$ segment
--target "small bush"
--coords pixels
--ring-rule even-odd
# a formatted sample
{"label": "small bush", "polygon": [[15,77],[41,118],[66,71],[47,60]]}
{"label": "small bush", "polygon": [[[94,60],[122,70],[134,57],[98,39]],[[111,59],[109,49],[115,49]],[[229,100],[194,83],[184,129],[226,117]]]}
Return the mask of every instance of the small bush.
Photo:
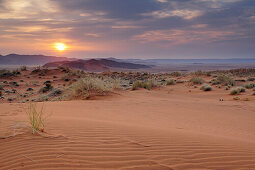
{"label": "small bush", "polygon": [[149,80],[143,81],[135,81],[132,86],[132,90],[135,90],[139,88],[144,88],[148,90],[149,90],[154,87],[157,87],[158,86],[157,82],[153,79]]}
{"label": "small bush", "polygon": [[27,71],[27,67],[25,66],[21,66],[20,69],[22,71]]}
{"label": "small bush", "polygon": [[73,98],[79,98],[86,99],[90,97],[100,95],[104,95],[111,90],[110,84],[109,83],[107,84],[106,82],[101,79],[92,77],[88,77],[81,79],[74,83],[72,85],[67,91],[67,97],[72,99]]}
{"label": "small bush", "polygon": [[231,77],[227,75],[221,74],[223,75],[218,75],[217,78],[212,80],[212,84],[214,85],[221,84],[226,86],[231,85],[229,86],[234,86],[235,84],[235,80]]}
{"label": "small bush", "polygon": [[249,81],[255,81],[255,78],[254,77],[250,77],[246,80]]}
{"label": "small bush", "polygon": [[167,81],[167,85],[175,85],[176,84],[176,80],[172,79],[171,79]]}
{"label": "small bush", "polygon": [[176,77],[179,77],[183,75],[179,72],[173,72],[169,75]]}
{"label": "small bush", "polygon": [[39,109],[37,109],[37,107],[36,103],[30,103],[30,104],[26,110],[26,113],[28,117],[30,126],[31,126],[32,132],[33,134],[40,131],[40,132],[44,132],[45,124],[46,117],[44,112],[44,108],[43,106]]}
{"label": "small bush", "polygon": [[241,87],[239,87],[232,89],[230,92],[231,95],[234,95],[239,94],[243,92],[245,92],[245,88]]}
{"label": "small bush", "polygon": [[4,70],[0,70],[0,78],[7,78],[15,76],[16,75],[8,70],[2,69]]}
{"label": "small bush", "polygon": [[243,86],[247,89],[251,89],[255,87],[255,83],[248,83]]}
{"label": "small bush", "polygon": [[192,77],[190,80],[191,83],[194,84],[203,84],[205,81],[200,77]]}
{"label": "small bush", "polygon": [[211,86],[207,84],[203,84],[201,88],[200,89],[204,91],[211,91],[212,89],[212,87]]}
{"label": "small bush", "polygon": [[39,92],[40,93],[45,93],[53,89],[53,85],[52,87],[51,83],[45,83],[45,86],[40,89]]}
{"label": "small bush", "polygon": [[237,96],[236,96],[232,99],[236,100],[240,100],[241,99]]}

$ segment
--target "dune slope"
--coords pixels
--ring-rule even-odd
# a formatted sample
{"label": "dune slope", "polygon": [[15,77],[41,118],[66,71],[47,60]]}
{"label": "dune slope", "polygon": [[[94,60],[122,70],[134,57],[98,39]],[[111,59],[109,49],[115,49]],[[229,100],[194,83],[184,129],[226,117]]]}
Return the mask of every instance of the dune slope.
{"label": "dune slope", "polygon": [[[255,110],[254,99],[247,101],[233,101],[229,95],[222,95],[221,88],[208,93],[193,88],[191,92],[179,85],[175,86],[153,91],[141,90],[121,93],[110,97],[104,97],[97,100],[60,102],[48,102],[44,104],[48,113],[52,113],[47,122],[46,133],[41,135],[32,135],[24,123],[26,116],[23,109],[26,105],[20,104],[1,104],[0,117],[0,169],[127,169],[167,169],[255,169],[255,136],[254,132]],[[225,98],[222,103],[219,98]]]}

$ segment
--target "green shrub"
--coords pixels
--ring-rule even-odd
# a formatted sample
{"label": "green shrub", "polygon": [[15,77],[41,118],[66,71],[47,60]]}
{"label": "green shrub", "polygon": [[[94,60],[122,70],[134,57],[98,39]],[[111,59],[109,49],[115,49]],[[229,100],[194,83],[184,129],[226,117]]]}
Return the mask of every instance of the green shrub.
{"label": "green shrub", "polygon": [[218,75],[217,78],[212,80],[212,84],[214,85],[221,84],[226,86],[231,85],[229,86],[234,86],[235,84],[235,80],[231,77],[227,75],[221,74],[222,75]]}
{"label": "green shrub", "polygon": [[236,96],[232,99],[236,100],[240,100],[241,99],[237,96]]}
{"label": "green shrub", "polygon": [[183,75],[179,72],[173,72],[169,75],[177,77],[179,77]]}
{"label": "green shrub", "polygon": [[194,84],[203,84],[205,81],[200,77],[192,77],[190,80],[191,83]]}
{"label": "green shrub", "polygon": [[234,95],[239,94],[243,92],[245,92],[245,88],[241,87],[239,87],[232,89],[230,92],[231,95]]}
{"label": "green shrub", "polygon": [[166,84],[169,85],[175,85],[176,84],[176,80],[172,79],[168,80]]}
{"label": "green shrub", "polygon": [[251,89],[255,87],[255,83],[248,83],[243,86],[247,89]]}
{"label": "green shrub", "polygon": [[88,77],[81,79],[74,83],[72,85],[67,91],[67,94],[68,98],[72,99],[73,98],[79,98],[86,99],[90,97],[100,95],[104,95],[108,92],[111,91],[111,84],[106,82],[101,79],[92,77]]}
{"label": "green shrub", "polygon": [[200,89],[204,91],[211,91],[212,89],[212,87],[211,86],[207,84],[203,84],[201,88]]}
{"label": "green shrub", "polygon": [[148,90],[149,90],[154,87],[157,87],[158,86],[158,82],[157,84],[156,80],[152,79],[144,81],[135,81],[132,86],[132,90],[135,90],[139,88],[144,88]]}

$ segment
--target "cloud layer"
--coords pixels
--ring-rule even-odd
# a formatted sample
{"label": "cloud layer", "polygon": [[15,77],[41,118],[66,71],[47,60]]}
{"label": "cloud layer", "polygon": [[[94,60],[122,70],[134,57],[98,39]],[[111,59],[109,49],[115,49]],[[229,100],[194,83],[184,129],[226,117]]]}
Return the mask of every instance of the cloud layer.
{"label": "cloud layer", "polygon": [[[247,57],[254,57],[255,50],[254,46],[255,42],[255,0],[71,0],[4,0],[0,0],[0,54],[15,53],[59,55],[84,58],[89,57],[150,58],[224,58]],[[67,44],[69,48],[65,53],[58,54],[51,45],[57,42],[62,42]]]}

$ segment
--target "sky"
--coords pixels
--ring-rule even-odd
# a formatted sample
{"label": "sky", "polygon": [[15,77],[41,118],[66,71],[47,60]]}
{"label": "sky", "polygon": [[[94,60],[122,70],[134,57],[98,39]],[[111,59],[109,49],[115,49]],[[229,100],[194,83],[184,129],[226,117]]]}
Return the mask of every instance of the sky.
{"label": "sky", "polygon": [[[27,54],[39,54],[70,57],[81,58],[104,57],[127,58],[148,58],[152,59],[164,58],[168,59],[211,58],[255,58],[255,0],[0,0],[0,54],[5,55],[10,53]],[[63,43],[68,47],[61,52],[54,48],[54,43]]]}

